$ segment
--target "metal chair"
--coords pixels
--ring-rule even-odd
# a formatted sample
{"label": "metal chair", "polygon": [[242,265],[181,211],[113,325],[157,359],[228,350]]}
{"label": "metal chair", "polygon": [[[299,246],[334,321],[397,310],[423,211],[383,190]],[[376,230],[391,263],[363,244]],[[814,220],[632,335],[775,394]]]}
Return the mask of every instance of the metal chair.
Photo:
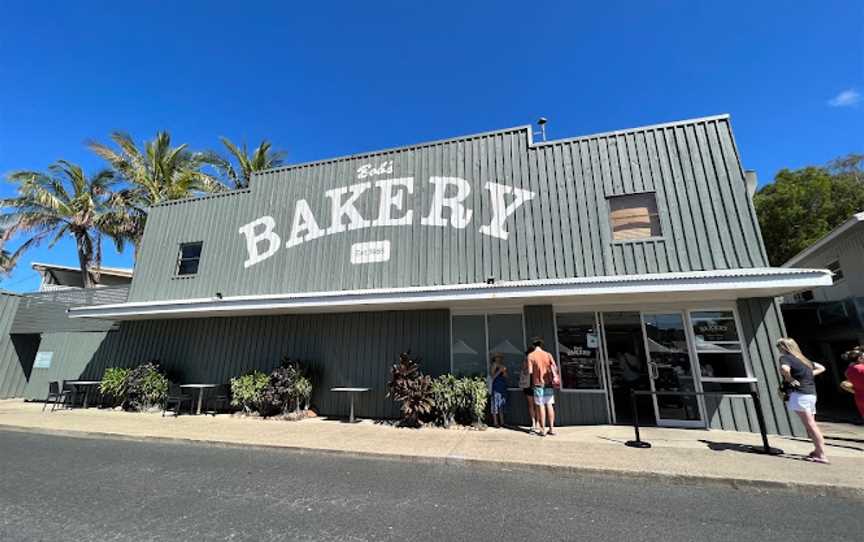
{"label": "metal chair", "polygon": [[58,404],[65,404],[69,396],[68,392],[61,389],[59,382],[53,381],[49,383],[49,391],[44,403],[42,411],[44,411],[50,401],[52,404],[51,412],[53,412]]}
{"label": "metal chair", "polygon": [[72,384],[67,383],[67,381],[63,379],[62,383],[61,392],[67,395],[67,400],[63,403],[66,407],[73,406],[77,406],[79,398],[83,395],[79,388]]}
{"label": "metal chair", "polygon": [[192,396],[185,393],[179,385],[173,383],[169,383],[169,388],[167,396],[163,405],[162,416],[163,418],[168,410],[172,410],[170,406],[175,405],[173,410],[175,416],[179,415],[184,402],[188,401],[190,405],[190,413],[192,408]]}
{"label": "metal chair", "polygon": [[229,409],[230,405],[230,387],[226,384],[222,384],[216,388],[210,398],[210,401],[213,408],[212,412],[213,412],[214,417],[217,411],[224,411]]}

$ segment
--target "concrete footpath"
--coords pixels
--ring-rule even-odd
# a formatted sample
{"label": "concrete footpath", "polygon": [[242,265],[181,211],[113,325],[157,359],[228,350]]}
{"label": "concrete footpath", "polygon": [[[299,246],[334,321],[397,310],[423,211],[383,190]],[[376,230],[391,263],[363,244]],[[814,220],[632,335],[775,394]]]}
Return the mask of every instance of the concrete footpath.
{"label": "concrete footpath", "polygon": [[283,447],[307,452],[340,454],[441,463],[484,464],[514,469],[537,469],[661,480],[674,483],[706,483],[765,489],[789,489],[815,495],[829,495],[864,499],[864,428],[846,425],[829,428],[828,434],[842,433],[842,437],[828,440],[831,465],[814,464],[803,460],[812,447],[806,440],[772,436],[771,445],[786,451],[781,457],[753,453],[750,447],[762,445],[759,435],[721,431],[645,428],[641,438],[653,444],[651,449],[633,449],[623,445],[633,437],[632,428],[617,426],[587,426],[559,428],[557,436],[540,438],[528,435],[523,429],[426,428],[418,430],[400,428],[366,419],[352,425],[340,420],[317,418],[295,422],[238,417],[229,415],[164,417],[151,413],[140,414],[90,408],[41,413],[42,404],[3,399],[0,403],[0,424],[2,428],[77,436],[172,440],[226,445]]}

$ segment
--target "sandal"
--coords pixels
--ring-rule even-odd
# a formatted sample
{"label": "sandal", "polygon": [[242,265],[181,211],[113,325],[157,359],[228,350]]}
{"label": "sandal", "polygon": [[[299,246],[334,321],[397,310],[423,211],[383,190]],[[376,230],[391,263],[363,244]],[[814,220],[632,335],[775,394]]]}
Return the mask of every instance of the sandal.
{"label": "sandal", "polygon": [[814,456],[809,456],[804,460],[811,462],[828,465],[831,462],[826,458],[822,458]]}
{"label": "sandal", "polygon": [[550,429],[546,434],[548,436],[554,436],[558,434],[553,430]]}

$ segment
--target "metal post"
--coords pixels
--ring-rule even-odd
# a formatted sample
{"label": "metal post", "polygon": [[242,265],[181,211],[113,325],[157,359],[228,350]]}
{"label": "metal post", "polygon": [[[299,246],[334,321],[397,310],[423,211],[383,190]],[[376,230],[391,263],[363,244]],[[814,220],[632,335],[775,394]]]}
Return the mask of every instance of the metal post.
{"label": "metal post", "polygon": [[750,394],[753,400],[762,440],[763,446],[759,452],[770,455],[780,455],[784,453],[782,449],[773,448],[769,445],[766,426],[760,398],[758,392],[759,391],[751,390]]}
{"label": "metal post", "polygon": [[650,448],[651,444],[647,442],[641,441],[640,435],[638,414],[638,410],[635,391],[630,389],[631,406],[634,423],[635,440],[625,442],[626,446],[635,448],[644,449]]}

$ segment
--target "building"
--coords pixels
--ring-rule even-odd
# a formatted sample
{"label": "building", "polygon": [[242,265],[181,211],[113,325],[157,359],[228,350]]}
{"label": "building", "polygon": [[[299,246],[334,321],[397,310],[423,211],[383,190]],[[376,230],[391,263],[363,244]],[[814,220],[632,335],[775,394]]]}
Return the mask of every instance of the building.
{"label": "building", "polygon": [[817,381],[822,412],[832,418],[857,420],[857,412],[851,396],[838,388],[843,379],[847,363],[840,360],[840,355],[854,346],[864,344],[864,212],[859,212],[812,245],[782,265],[787,268],[826,268],[833,273],[832,284],[787,295],[781,307],[791,335],[797,339],[805,353],[826,366],[826,374]]}
{"label": "building", "polygon": [[[39,352],[54,352],[54,369],[33,369],[26,394],[40,398],[48,381],[69,375],[99,378],[106,367],[155,359],[184,381],[221,382],[254,368],[270,370],[284,354],[309,361],[317,377],[314,406],[324,414],[347,413],[347,398],[328,391],[333,386],[363,386],[373,390],[358,399],[359,416],[394,417],[399,410],[385,395],[389,369],[400,351],[412,350],[427,373],[485,374],[491,352],[503,352],[514,387],[528,338],[541,336],[562,365],[563,388],[558,395],[558,419],[563,425],[631,422],[630,389],[745,392],[755,385],[763,397],[770,432],[802,434],[776,397],[775,340],[785,332],[776,297],[831,283],[828,270],[769,267],[728,116],[724,115],[553,141],[534,142],[530,125],[280,168],[256,174],[247,189],[161,204],[151,209],[128,297],[71,304],[61,331],[41,340]],[[640,418],[660,425],[756,430],[751,400],[740,395],[721,399],[668,397],[640,400]],[[512,389],[510,421],[525,423],[526,414],[521,390]]]}
{"label": "building", "polygon": [[[83,288],[83,280],[80,267],[75,267],[37,262],[33,262],[31,266],[42,278],[38,291],[42,292],[72,288]],[[91,280],[100,286],[107,287],[129,285],[132,279],[132,269],[108,267],[101,266],[90,269]]]}

